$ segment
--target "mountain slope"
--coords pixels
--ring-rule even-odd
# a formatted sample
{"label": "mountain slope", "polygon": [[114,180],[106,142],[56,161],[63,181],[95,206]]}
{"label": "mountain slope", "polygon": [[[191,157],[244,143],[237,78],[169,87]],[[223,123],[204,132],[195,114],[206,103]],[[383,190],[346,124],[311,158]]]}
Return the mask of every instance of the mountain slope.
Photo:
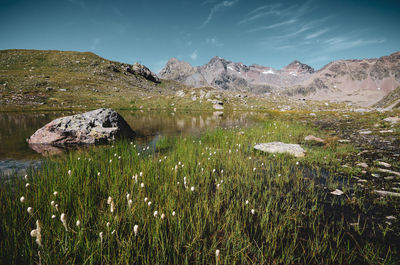
{"label": "mountain slope", "polygon": [[195,87],[210,86],[218,89],[238,91],[248,91],[261,94],[266,92],[302,98],[321,100],[327,100],[352,103],[363,106],[371,106],[377,102],[400,85],[400,51],[393,54],[376,59],[352,60],[342,60],[331,62],[316,72],[309,66],[298,61],[294,61],[287,66],[279,70],[270,67],[258,65],[247,66],[241,63],[235,63],[219,57],[213,57],[206,65],[193,67],[188,63],[172,58],[159,73],[161,78],[179,81],[187,85]]}
{"label": "mountain slope", "polygon": [[138,97],[142,97],[149,92],[158,94],[163,93],[172,93],[183,86],[173,81],[162,81],[145,66],[138,64],[133,65],[110,61],[89,52],[84,52],[29,50],[0,50],[0,105],[32,105],[37,106],[44,105],[50,107],[59,107],[74,106],[79,107],[108,104],[115,105],[123,101],[125,106],[130,104],[126,102],[136,101]]}

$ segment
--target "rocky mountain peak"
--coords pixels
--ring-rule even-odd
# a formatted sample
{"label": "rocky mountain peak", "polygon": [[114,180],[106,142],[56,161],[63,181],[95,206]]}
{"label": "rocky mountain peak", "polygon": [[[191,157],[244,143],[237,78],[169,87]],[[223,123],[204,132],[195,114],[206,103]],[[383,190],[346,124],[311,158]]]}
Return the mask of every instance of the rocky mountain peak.
{"label": "rocky mountain peak", "polygon": [[226,60],[225,59],[218,56],[214,56],[207,64],[208,65],[221,65],[225,66],[230,63],[231,63],[230,61]]}
{"label": "rocky mountain peak", "polygon": [[167,63],[163,69],[159,72],[159,76],[164,79],[168,79],[173,80],[182,81],[184,77],[185,77],[195,72],[195,69],[188,63],[184,61],[181,61],[175,58],[171,58]]}
{"label": "rocky mountain peak", "polygon": [[310,66],[306,64],[304,64],[297,60],[292,61],[290,64],[283,68],[283,70],[295,72],[302,73],[307,73],[311,74],[315,72],[313,68]]}

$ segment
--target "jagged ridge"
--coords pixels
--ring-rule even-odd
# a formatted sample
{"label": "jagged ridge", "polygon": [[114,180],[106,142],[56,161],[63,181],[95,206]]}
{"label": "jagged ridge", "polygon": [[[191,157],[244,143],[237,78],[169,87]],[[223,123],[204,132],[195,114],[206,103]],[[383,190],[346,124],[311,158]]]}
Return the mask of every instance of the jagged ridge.
{"label": "jagged ridge", "polygon": [[321,100],[345,101],[365,106],[373,105],[400,85],[400,51],[377,59],[351,60],[340,60],[329,63],[316,72],[312,67],[296,60],[280,70],[255,64],[248,66],[241,63],[237,63],[215,56],[204,66],[193,67],[189,63],[172,58],[159,73],[161,78],[178,81],[193,87],[210,86],[219,89],[237,91],[250,91],[256,93],[273,93],[296,97],[303,97]]}

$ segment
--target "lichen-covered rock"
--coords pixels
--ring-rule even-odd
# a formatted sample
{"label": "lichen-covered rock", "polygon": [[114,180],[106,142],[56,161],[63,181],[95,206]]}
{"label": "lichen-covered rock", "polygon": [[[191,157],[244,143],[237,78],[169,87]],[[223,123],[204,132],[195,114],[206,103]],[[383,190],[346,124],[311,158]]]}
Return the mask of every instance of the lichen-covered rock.
{"label": "lichen-covered rock", "polygon": [[268,143],[263,143],[255,145],[254,148],[261,151],[271,153],[287,153],[296,157],[304,157],[305,155],[305,151],[300,145],[296,144],[288,144],[280,142],[270,142]]}
{"label": "lichen-covered rock", "polygon": [[134,137],[135,133],[126,122],[118,113],[111,109],[103,108],[84,113],[60,118],[52,121],[36,131],[28,140],[29,145],[42,144],[40,145],[47,144],[55,146],[81,145],[86,144],[106,143],[114,140],[118,138],[129,138]]}

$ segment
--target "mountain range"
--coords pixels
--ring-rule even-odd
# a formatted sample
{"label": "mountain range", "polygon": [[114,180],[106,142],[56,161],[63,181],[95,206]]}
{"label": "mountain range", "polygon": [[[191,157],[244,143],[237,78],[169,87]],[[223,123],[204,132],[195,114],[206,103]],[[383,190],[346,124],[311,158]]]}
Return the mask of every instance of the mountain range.
{"label": "mountain range", "polygon": [[191,87],[211,87],[222,90],[250,92],[257,93],[268,93],[299,98],[319,100],[326,100],[351,103],[361,106],[371,106],[377,104],[382,99],[400,86],[400,51],[390,55],[374,59],[350,60],[339,60],[331,62],[318,70],[296,60],[281,69],[275,69],[271,67],[254,64],[249,66],[239,62],[233,62],[217,56],[212,58],[207,64],[195,67],[186,62],[174,58],[170,59],[158,75],[161,79],[174,80],[185,84]]}

